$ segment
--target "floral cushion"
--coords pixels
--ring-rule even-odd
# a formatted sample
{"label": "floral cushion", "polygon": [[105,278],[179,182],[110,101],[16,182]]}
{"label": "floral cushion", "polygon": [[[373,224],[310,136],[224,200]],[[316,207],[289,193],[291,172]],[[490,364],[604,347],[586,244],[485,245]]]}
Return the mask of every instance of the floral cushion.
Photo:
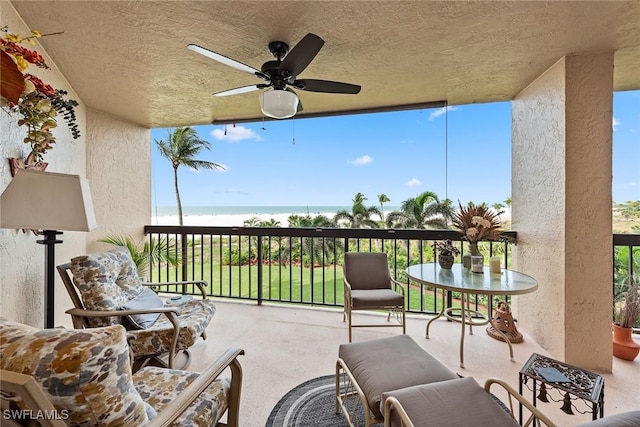
{"label": "floral cushion", "polygon": [[[71,269],[74,283],[80,294],[85,308],[89,310],[118,310],[141,293],[145,288],[142,284],[135,265],[128,250],[124,248],[117,248],[111,251],[75,257],[71,261]],[[89,318],[91,326],[104,326],[121,323],[121,317],[110,317],[106,318]]]}
{"label": "floral cushion", "polygon": [[[148,402],[157,412],[161,412],[166,405],[175,400],[194,379],[198,377],[198,373],[147,366],[134,374],[134,382],[136,388],[144,400]],[[181,415],[172,425],[177,426],[214,426],[227,409],[230,389],[230,378],[219,378],[214,381]]]}
{"label": "floral cushion", "polygon": [[39,329],[0,318],[0,368],[33,376],[57,410],[68,412],[69,418],[65,423],[74,426],[117,425],[141,425],[148,421],[143,401],[133,384],[125,329],[121,326],[77,330],[55,329]]}
{"label": "floral cushion", "polygon": [[[178,319],[181,326],[176,350],[186,349],[192,346],[205,330],[215,313],[216,308],[213,302],[208,300],[195,300],[195,299],[179,306],[180,312]],[[149,355],[153,355],[169,351],[173,337],[173,326],[167,316],[162,313],[155,323],[145,329],[133,330],[129,330],[129,344],[136,357]]]}

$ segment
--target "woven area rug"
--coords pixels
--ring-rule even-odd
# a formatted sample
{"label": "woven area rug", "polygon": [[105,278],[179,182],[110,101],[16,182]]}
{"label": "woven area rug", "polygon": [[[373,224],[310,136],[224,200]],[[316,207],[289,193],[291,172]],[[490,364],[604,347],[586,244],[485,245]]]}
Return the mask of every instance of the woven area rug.
{"label": "woven area rug", "polygon": [[[342,427],[347,425],[343,413],[335,414],[335,375],[327,375],[307,381],[297,386],[286,394],[275,406],[267,420],[266,427]],[[361,409],[358,415],[359,425],[364,425],[364,415]]]}

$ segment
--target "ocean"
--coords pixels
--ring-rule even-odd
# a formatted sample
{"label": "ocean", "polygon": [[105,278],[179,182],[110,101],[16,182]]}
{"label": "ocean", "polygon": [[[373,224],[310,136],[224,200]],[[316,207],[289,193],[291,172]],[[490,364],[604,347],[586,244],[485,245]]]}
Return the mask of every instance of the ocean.
{"label": "ocean", "polygon": [[[293,214],[314,216],[322,214],[331,218],[337,211],[345,209],[350,212],[353,206],[183,206],[184,225],[205,226],[242,226],[245,221],[253,217],[266,221],[274,219],[282,226],[287,226],[289,216]],[[152,225],[178,225],[177,206],[162,206],[152,208]],[[396,206],[384,206],[384,214],[400,208]]]}
{"label": "ocean", "polygon": [[[328,214],[332,215],[336,212],[343,209],[351,211],[353,206],[183,206],[183,216],[198,216],[223,215],[260,215],[271,214],[275,215],[282,214],[297,214],[301,215],[308,214],[312,215],[321,214]],[[173,206],[160,206],[153,209],[154,216],[168,216],[177,215],[177,207]],[[388,212],[399,209],[397,206],[384,206],[384,211]]]}

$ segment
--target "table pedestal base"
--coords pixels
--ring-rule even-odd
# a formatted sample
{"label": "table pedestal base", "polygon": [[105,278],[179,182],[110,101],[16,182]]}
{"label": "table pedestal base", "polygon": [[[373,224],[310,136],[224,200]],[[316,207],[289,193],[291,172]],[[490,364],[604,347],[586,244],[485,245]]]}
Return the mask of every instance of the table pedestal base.
{"label": "table pedestal base", "polygon": [[[468,295],[461,292],[461,307],[455,307],[445,308],[445,297],[446,291],[442,292],[442,308],[440,312],[427,323],[425,337],[429,339],[429,330],[432,322],[441,317],[444,316],[449,320],[461,323],[460,352],[460,367],[464,369],[464,346],[465,326],[469,324],[469,334],[473,335],[472,327],[486,325],[488,322],[487,333],[490,330],[498,336],[493,337],[507,343],[509,348],[510,359],[511,363],[515,361],[513,351],[512,342],[522,342],[522,336],[516,329],[516,333],[521,337],[520,341],[512,341],[510,336],[501,331],[495,321],[497,316],[492,319],[477,310],[472,310],[465,307],[468,301]],[[450,313],[454,311],[460,311],[460,316],[454,316]],[[474,316],[482,318],[480,320],[474,320]],[[515,325],[512,320],[513,326],[515,330]]]}

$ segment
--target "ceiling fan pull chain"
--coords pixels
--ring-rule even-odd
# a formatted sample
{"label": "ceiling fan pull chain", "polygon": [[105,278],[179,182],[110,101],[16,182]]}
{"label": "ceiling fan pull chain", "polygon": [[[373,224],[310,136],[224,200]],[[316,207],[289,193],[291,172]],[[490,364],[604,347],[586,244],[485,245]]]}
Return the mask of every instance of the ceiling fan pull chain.
{"label": "ceiling fan pull chain", "polygon": [[295,117],[292,117],[291,122],[292,120],[292,142],[294,146],[296,142],[295,139]]}

